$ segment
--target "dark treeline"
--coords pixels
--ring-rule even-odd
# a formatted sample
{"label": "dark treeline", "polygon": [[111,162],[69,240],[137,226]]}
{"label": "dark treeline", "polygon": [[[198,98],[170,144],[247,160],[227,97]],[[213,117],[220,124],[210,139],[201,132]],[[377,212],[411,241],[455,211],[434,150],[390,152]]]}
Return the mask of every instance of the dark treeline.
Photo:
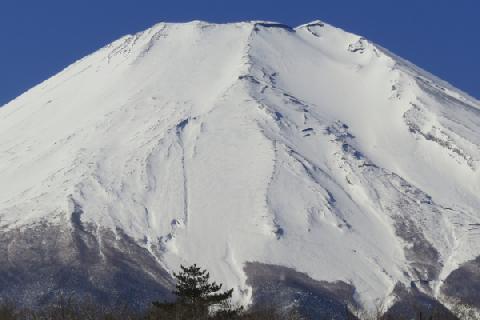
{"label": "dark treeline", "polygon": [[[287,308],[267,306],[256,306],[248,310],[231,303],[233,289],[222,291],[222,285],[215,282],[211,282],[209,273],[195,265],[188,267],[181,266],[181,271],[173,274],[176,280],[176,287],[174,293],[176,297],[176,301],[153,301],[146,310],[140,311],[130,308],[128,304],[108,307],[97,303],[93,298],[86,298],[78,299],[74,297],[59,296],[54,302],[41,308],[29,309],[17,307],[14,301],[4,301],[0,303],[0,320],[150,320],[224,320],[228,319],[247,320],[297,320],[310,318],[293,308]],[[407,319],[401,316],[390,313],[383,314],[379,312],[372,315],[355,315],[346,309],[344,315],[337,315],[336,319],[398,320]],[[443,316],[434,312],[427,316],[419,312],[415,318],[417,320],[444,320],[453,318]]]}
{"label": "dark treeline", "polygon": [[188,316],[186,310],[179,306],[168,313],[153,306],[144,311],[134,311],[127,306],[107,307],[94,303],[92,299],[78,299],[59,297],[57,301],[39,310],[33,310],[18,308],[13,303],[5,302],[0,306],[0,320],[164,320],[209,319],[222,320],[227,319],[250,320],[294,320],[307,319],[299,316],[296,312],[292,311],[285,312],[275,308],[267,308],[263,310],[248,311],[244,311],[236,315],[220,314],[214,314],[207,316]]}
{"label": "dark treeline", "polygon": [[106,306],[96,303],[94,298],[77,298],[73,296],[60,296],[52,303],[41,308],[31,309],[18,307],[14,301],[3,301],[0,305],[0,320],[141,320],[216,320],[237,319],[254,320],[258,319],[273,320],[290,320],[303,319],[293,310],[281,310],[280,308],[266,307],[262,309],[246,310],[231,303],[233,289],[222,291],[222,285],[215,282],[211,282],[209,273],[195,265],[188,267],[181,266],[181,271],[173,274],[176,280],[176,287],[174,293],[177,299],[173,302],[167,301],[154,301],[146,310],[140,311],[130,308],[128,304],[113,306]]}

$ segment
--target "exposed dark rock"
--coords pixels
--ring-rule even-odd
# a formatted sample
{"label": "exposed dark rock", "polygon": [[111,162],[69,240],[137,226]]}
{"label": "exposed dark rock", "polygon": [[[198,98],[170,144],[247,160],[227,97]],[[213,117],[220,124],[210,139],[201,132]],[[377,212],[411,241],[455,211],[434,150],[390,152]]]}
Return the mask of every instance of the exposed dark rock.
{"label": "exposed dark rock", "polygon": [[403,284],[397,284],[393,293],[396,297],[396,301],[385,314],[387,320],[391,317],[393,319],[431,319],[454,320],[459,319],[443,305],[433,298],[421,292],[415,288],[407,289]]}
{"label": "exposed dark rock", "polygon": [[285,308],[287,312],[289,308],[295,308],[302,314],[310,319],[354,319],[353,314],[348,310],[347,306],[351,305],[356,307],[357,305],[353,297],[355,290],[353,286],[341,281],[334,282],[316,281],[304,273],[298,272],[293,269],[281,266],[258,263],[247,263],[245,267],[245,271],[248,277],[248,284],[253,287],[253,301],[254,305],[265,306],[271,306]]}
{"label": "exposed dark rock", "polygon": [[283,29],[289,32],[295,32],[295,30],[291,27],[287,25],[279,23],[269,22],[258,22],[256,23],[255,24],[255,31],[259,31],[259,27],[268,28],[278,28]]}
{"label": "exposed dark rock", "polygon": [[81,209],[76,207],[71,217],[71,224],[54,225],[45,223],[19,229],[0,232],[0,297],[12,299],[18,304],[31,307],[40,306],[51,302],[60,295],[73,295],[79,298],[88,296],[94,298],[100,304],[130,303],[132,308],[142,308],[153,300],[171,298],[172,279],[169,274],[160,267],[149,251],[139,245],[120,230],[115,233],[104,230],[96,230],[95,226],[83,225],[80,220]]}
{"label": "exposed dark rock", "polygon": [[[439,253],[428,240],[424,237],[423,233],[419,230],[414,221],[405,216],[395,215],[392,217],[395,222],[394,224],[397,235],[411,245],[404,248],[406,257],[412,266],[413,276],[413,280],[418,280],[418,284],[428,289],[428,280],[437,279],[441,268],[439,264]],[[427,285],[422,284],[427,280]]]}
{"label": "exposed dark rock", "polygon": [[189,119],[185,119],[183,120],[179,123],[177,124],[176,129],[178,135],[185,127],[186,127],[189,122]]}
{"label": "exposed dark rock", "polygon": [[441,290],[444,295],[460,303],[475,307],[480,309],[480,255],[475,259],[465,263],[449,275],[445,280]]}
{"label": "exposed dark rock", "polygon": [[314,22],[310,23],[309,23],[305,26],[310,27],[315,27],[313,26],[324,27],[325,25],[325,24],[319,21]]}

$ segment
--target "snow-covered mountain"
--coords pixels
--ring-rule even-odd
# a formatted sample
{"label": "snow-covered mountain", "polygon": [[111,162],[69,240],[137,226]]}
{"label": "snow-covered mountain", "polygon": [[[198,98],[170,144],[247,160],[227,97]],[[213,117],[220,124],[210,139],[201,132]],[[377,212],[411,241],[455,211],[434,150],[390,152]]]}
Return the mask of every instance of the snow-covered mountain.
{"label": "snow-covered mountain", "polygon": [[480,306],[473,296],[480,288],[480,102],[362,37],[317,21],[294,28],[272,22],[250,22],[220,25],[196,21],[184,24],[161,23],[141,33],[126,36],[78,62],[0,108],[0,211],[1,295],[14,294],[28,303],[38,303],[55,291],[74,290],[105,296],[126,297],[125,287],[137,297],[166,295],[172,282],[168,272],[177,270],[180,263],[197,263],[209,269],[216,280],[235,289],[236,300],[248,305],[256,296],[254,276],[268,273],[264,266],[285,267],[321,284],[340,284],[351,289],[350,303],[368,307],[384,300],[393,305],[400,291],[412,288],[447,304],[456,299]]}

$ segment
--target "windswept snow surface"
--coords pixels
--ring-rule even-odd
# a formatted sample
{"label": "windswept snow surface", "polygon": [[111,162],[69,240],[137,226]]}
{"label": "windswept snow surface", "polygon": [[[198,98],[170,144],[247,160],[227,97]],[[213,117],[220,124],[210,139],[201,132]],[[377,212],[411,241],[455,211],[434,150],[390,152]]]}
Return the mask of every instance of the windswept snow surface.
{"label": "windswept snow surface", "polygon": [[114,231],[121,230],[147,248],[167,270],[177,270],[180,263],[197,263],[208,268],[216,280],[234,288],[238,302],[249,303],[252,293],[243,267],[247,261],[287,266],[308,274],[313,279],[331,281],[342,280],[355,286],[357,300],[368,307],[390,295],[397,282],[428,281],[432,295],[439,295],[442,280],[463,263],[480,256],[480,106],[479,102],[365,39],[318,21],[295,28],[269,22],[251,22],[220,25],[196,21],[184,24],[161,23],[141,33],[125,37],[83,59],[9,103],[0,109],[0,226],[4,232],[45,222],[61,224],[79,205],[82,209],[81,221]]}

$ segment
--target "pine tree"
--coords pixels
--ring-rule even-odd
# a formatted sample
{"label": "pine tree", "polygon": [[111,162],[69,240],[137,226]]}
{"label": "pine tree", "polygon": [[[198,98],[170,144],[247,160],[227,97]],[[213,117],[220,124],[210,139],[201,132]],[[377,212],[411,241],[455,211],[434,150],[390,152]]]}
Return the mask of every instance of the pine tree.
{"label": "pine tree", "polygon": [[176,288],[173,293],[177,296],[177,300],[174,304],[154,303],[155,306],[164,310],[168,309],[172,311],[174,309],[177,316],[183,319],[205,319],[209,318],[211,314],[228,315],[232,317],[238,313],[242,309],[232,308],[230,301],[232,296],[233,289],[221,292],[222,285],[215,282],[210,282],[210,273],[194,264],[188,267],[181,265],[181,272],[173,274],[176,280]]}
{"label": "pine tree", "polygon": [[201,303],[210,306],[217,305],[227,301],[232,297],[233,289],[224,292],[220,292],[222,285],[215,282],[210,283],[210,273],[195,265],[188,267],[181,266],[182,271],[179,273],[174,273],[174,277],[177,279],[175,294],[182,303],[193,304]]}

